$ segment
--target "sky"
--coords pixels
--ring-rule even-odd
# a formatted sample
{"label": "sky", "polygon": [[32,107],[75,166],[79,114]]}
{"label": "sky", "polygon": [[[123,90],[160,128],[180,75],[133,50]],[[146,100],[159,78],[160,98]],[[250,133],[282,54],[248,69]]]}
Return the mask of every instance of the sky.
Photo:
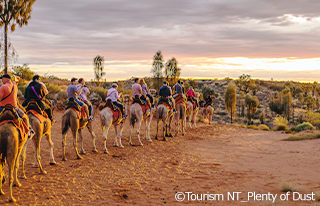
{"label": "sky", "polygon": [[13,33],[9,32],[9,38],[19,56],[17,64],[21,65],[27,63],[32,70],[41,75],[55,75],[63,78],[82,77],[89,79],[94,78],[93,67],[93,60],[98,54],[105,57],[105,78],[109,81],[129,78],[133,76],[143,77],[152,75],[151,71],[152,59],[157,51],[161,49],[165,62],[175,56],[181,69],[181,78],[238,78],[242,73],[249,74],[254,78],[271,80],[320,81],[320,1],[312,0],[166,0],[159,1],[149,0],[53,0],[38,0],[33,5],[31,17],[28,25],[17,29]]}

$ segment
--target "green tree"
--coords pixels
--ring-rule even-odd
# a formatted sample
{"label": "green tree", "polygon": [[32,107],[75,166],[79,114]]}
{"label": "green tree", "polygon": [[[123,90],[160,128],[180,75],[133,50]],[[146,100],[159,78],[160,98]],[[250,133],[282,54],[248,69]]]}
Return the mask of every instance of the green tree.
{"label": "green tree", "polygon": [[8,71],[8,27],[10,27],[11,31],[15,31],[15,28],[17,24],[21,27],[28,24],[28,21],[31,17],[32,6],[33,4],[36,0],[3,0],[5,1],[0,1],[0,26],[4,26],[5,53],[4,57],[5,65],[4,72],[7,73]]}
{"label": "green tree", "polygon": [[305,96],[304,103],[307,107],[308,111],[311,109],[312,111],[315,103],[315,100],[312,95],[309,94],[306,98]]}
{"label": "green tree", "polygon": [[234,111],[235,113],[236,103],[236,87],[234,83],[232,82],[230,82],[225,92],[225,102],[226,110],[230,113],[231,117],[231,125],[232,123],[232,119]]}
{"label": "green tree", "polygon": [[256,113],[258,105],[259,105],[259,102],[256,96],[252,96],[249,94],[247,94],[245,100],[245,104],[247,108],[247,114],[248,124],[251,124],[253,115]]}
{"label": "green tree", "polygon": [[21,79],[26,80],[31,80],[35,74],[31,70],[28,66],[29,65],[25,64],[22,66],[17,66],[13,67],[13,74],[19,76]]}
{"label": "green tree", "polygon": [[239,91],[243,91],[246,94],[250,92],[251,90],[254,94],[258,88],[256,84],[255,85],[255,81],[251,79],[251,75],[245,74],[242,75],[238,77],[240,78],[236,81],[236,83],[239,89]]}
{"label": "green tree", "polygon": [[284,117],[286,117],[289,122],[290,119],[290,115],[292,108],[292,102],[293,104],[291,92],[289,88],[287,88],[285,89],[281,92],[282,97],[282,101],[283,113]]}
{"label": "green tree", "polygon": [[217,97],[218,96],[217,92],[216,94],[214,90],[206,87],[205,86],[202,90],[203,97],[206,98],[207,96],[208,95],[212,95],[210,96]]}
{"label": "green tree", "polygon": [[97,55],[94,59],[93,61],[94,65],[94,70],[95,78],[96,78],[98,82],[98,86],[100,86],[100,79],[101,79],[103,78],[101,77],[105,75],[104,68],[104,57],[99,55]]}
{"label": "green tree", "polygon": [[161,50],[160,50],[158,51],[157,51],[153,58],[152,69],[151,68],[151,73],[153,73],[153,77],[156,78],[160,78],[164,75],[162,75],[162,70],[164,66],[163,63],[164,62],[162,52],[161,54]]}
{"label": "green tree", "polygon": [[171,80],[172,82],[176,82],[176,81],[179,77],[181,72],[181,68],[178,68],[178,63],[177,61],[173,56],[172,59],[168,60],[165,65],[165,78],[166,76],[167,80]]}

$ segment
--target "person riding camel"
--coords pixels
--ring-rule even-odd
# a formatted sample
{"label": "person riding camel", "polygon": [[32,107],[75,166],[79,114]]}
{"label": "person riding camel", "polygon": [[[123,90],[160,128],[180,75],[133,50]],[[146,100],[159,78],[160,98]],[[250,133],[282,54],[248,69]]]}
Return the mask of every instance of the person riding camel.
{"label": "person riding camel", "polygon": [[26,107],[30,101],[31,100],[35,100],[39,106],[41,110],[45,111],[47,114],[52,123],[56,121],[53,120],[53,115],[52,106],[51,102],[46,99],[45,97],[48,93],[48,91],[44,83],[42,82],[40,82],[40,77],[39,75],[35,75],[33,78],[33,79],[28,85],[25,91],[25,96],[24,94],[25,100],[22,104],[22,106]]}
{"label": "person riding camel", "polygon": [[174,102],[174,101],[171,95],[172,95],[172,92],[170,87],[169,87],[167,82],[165,81],[164,80],[163,85],[160,89],[159,92],[160,97],[158,101],[158,106],[160,102],[161,102],[162,98],[167,98],[168,102],[169,105],[173,107],[173,113],[176,113]]}
{"label": "person riding camel", "polygon": [[212,105],[213,101],[212,97],[210,96],[212,95],[207,95],[207,98],[205,99],[205,103],[204,107],[206,107],[210,105]]}
{"label": "person riding camel", "polygon": [[175,91],[175,95],[174,93],[173,98],[174,98],[180,94],[181,94],[184,99],[186,98],[184,94],[183,93],[184,88],[183,88],[180,80],[178,80],[178,81],[173,87]]}
{"label": "person riding camel", "polygon": [[1,79],[3,84],[2,85],[0,88],[0,113],[1,113],[7,104],[12,105],[17,113],[18,114],[13,114],[15,115],[17,119],[22,118],[25,124],[28,126],[29,130],[28,136],[30,137],[32,132],[33,134],[34,132],[30,126],[28,117],[23,110],[19,108],[17,103],[18,101],[17,95],[18,91],[17,85],[16,84],[11,82],[11,78],[10,75],[6,74],[4,74],[0,77]]}
{"label": "person riding camel", "polygon": [[81,77],[78,81],[79,85],[78,83],[77,86],[76,86],[79,91],[82,88],[81,92],[79,96],[80,100],[84,102],[88,107],[89,111],[89,116],[93,119],[94,119],[92,115],[92,106],[91,102],[87,99],[87,95],[91,94],[90,93],[89,89],[87,88],[85,84],[85,80],[82,78]]}
{"label": "person riding camel", "polygon": [[112,101],[115,106],[119,107],[123,115],[122,114],[122,118],[126,118],[129,116],[124,113],[124,109],[122,103],[120,103],[120,102],[116,100],[119,99],[122,94],[121,92],[119,96],[117,89],[118,87],[119,86],[115,83],[113,83],[112,86],[112,88],[108,90],[108,92],[107,96],[105,100],[106,102],[109,98]]}
{"label": "person riding camel", "polygon": [[[142,96],[142,88],[140,84],[139,83],[139,78],[135,78],[134,81],[135,82],[132,86],[132,98],[136,101],[143,105],[146,103],[146,98],[143,94]],[[142,100],[145,102],[140,101]]]}
{"label": "person riding camel", "polygon": [[143,95],[142,93],[142,95],[144,99],[146,99],[146,95],[149,99],[151,103],[152,101],[152,107],[154,107],[153,101],[153,97],[152,96],[148,94],[148,91],[147,86],[144,80],[145,79],[140,79],[140,83],[142,90]]}
{"label": "person riding camel", "polygon": [[77,78],[73,78],[71,79],[71,83],[68,87],[67,90],[68,102],[70,98],[73,98],[75,102],[79,104],[80,106],[85,108],[85,111],[87,115],[90,118],[86,119],[89,121],[94,120],[92,119],[94,118],[90,117],[87,105],[85,104],[76,97],[80,94],[83,87],[82,85],[79,91],[76,86],[76,82]]}
{"label": "person riding camel", "polygon": [[189,98],[189,99],[192,103],[196,103],[197,108],[198,106],[198,102],[196,98],[195,99],[196,96],[193,90],[193,87],[191,86],[190,85],[189,89],[186,94],[187,98]]}

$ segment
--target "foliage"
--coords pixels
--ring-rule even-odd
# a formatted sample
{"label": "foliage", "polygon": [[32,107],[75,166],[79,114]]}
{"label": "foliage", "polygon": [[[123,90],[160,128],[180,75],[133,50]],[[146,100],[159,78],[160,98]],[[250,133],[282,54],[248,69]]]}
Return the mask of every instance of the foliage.
{"label": "foliage", "polygon": [[61,89],[58,85],[52,84],[48,84],[50,85],[46,85],[47,87],[48,92],[51,93],[58,93]]}
{"label": "foliage", "polygon": [[[194,80],[190,79],[188,82],[190,86],[191,86],[195,89],[196,88],[198,88],[198,83]],[[187,87],[187,89],[188,89],[188,88]]]}
{"label": "foliage", "polygon": [[258,105],[259,105],[259,102],[256,96],[252,96],[249,94],[247,94],[245,100],[245,104],[247,108],[247,115],[248,123],[250,124],[252,118],[255,113],[256,113]]}
{"label": "foliage", "polygon": [[119,83],[118,81],[118,92],[120,93],[124,91],[124,81],[120,81]]}
{"label": "foliage", "polygon": [[264,124],[260,124],[258,127],[259,130],[263,130],[270,131],[269,127],[268,126]]}
{"label": "foliage", "polygon": [[100,86],[100,79],[102,79],[102,75],[103,77],[106,73],[102,70],[104,70],[104,61],[105,61],[103,56],[97,55],[94,59],[93,61],[94,65],[94,70],[95,80],[96,78],[98,82],[98,86]]}
{"label": "foliage", "polygon": [[167,79],[168,80],[172,80],[173,82],[177,82],[176,81],[179,77],[181,73],[181,68],[178,68],[178,63],[177,61],[173,56],[172,59],[168,60],[165,65],[165,76]]}
{"label": "foliage", "polygon": [[258,127],[255,125],[248,125],[247,128],[250,129],[258,130]]}
{"label": "foliage", "polygon": [[28,81],[32,79],[35,74],[35,73],[31,71],[31,69],[27,66],[29,65],[25,64],[22,66],[16,66],[12,68],[13,72],[13,74],[20,77],[21,79],[28,80]]}
{"label": "foliage", "polygon": [[288,138],[282,139],[282,141],[297,141],[304,140],[319,139],[320,137],[320,133],[318,132],[314,132],[316,133],[304,133],[302,134],[289,136]]}
{"label": "foliage", "polygon": [[313,130],[314,128],[312,124],[308,122],[304,122],[301,124],[297,125],[295,129],[297,133],[298,132],[306,130]]}
{"label": "foliage", "polygon": [[277,124],[274,130],[277,131],[285,131],[289,130],[289,128],[286,124],[282,123],[278,123],[280,124]]}
{"label": "foliage", "polygon": [[260,119],[261,124],[265,124],[264,123],[266,117],[265,116],[265,112],[262,112],[259,119]]}
{"label": "foliage", "polygon": [[164,66],[163,63],[164,62],[162,52],[161,54],[161,50],[157,51],[153,58],[153,60],[151,72],[153,73],[153,77],[156,78],[160,78],[164,75],[162,75],[162,70]]}
{"label": "foliage", "polygon": [[239,76],[239,80],[236,81],[236,83],[239,89],[239,91],[242,91],[246,93],[246,94],[250,92],[251,90],[254,94],[255,93],[257,89],[257,85],[256,85],[254,80],[251,79],[251,75],[246,74],[242,74],[244,75]]}
{"label": "foliage", "polygon": [[21,91],[23,95],[25,95],[25,91],[27,86],[26,84],[18,84],[18,90],[20,90]]}
{"label": "foliage", "polygon": [[204,87],[202,90],[203,97],[206,98],[208,94],[209,95],[212,97],[217,97],[218,95],[214,90],[207,87]]}
{"label": "foliage", "polygon": [[304,98],[304,104],[307,106],[308,110],[313,109],[316,102],[315,98],[311,95],[310,94]]}
{"label": "foliage", "polygon": [[310,123],[315,126],[320,127],[320,113],[306,112],[308,113],[305,113],[302,117],[302,121],[305,121]]}
{"label": "foliage", "polygon": [[10,27],[11,31],[15,31],[15,28],[17,24],[21,27],[28,24],[28,21],[31,17],[31,10],[32,6],[35,1],[36,0],[8,0],[10,1],[5,0],[0,2],[0,16],[1,20],[0,22],[0,26],[4,26],[5,42],[5,73],[8,73],[7,68],[7,60],[8,52],[7,47],[8,49],[7,39],[8,27]]}
{"label": "foliage", "polygon": [[91,94],[94,93],[98,94],[103,100],[107,97],[108,90],[105,89],[101,87],[93,87],[95,88],[91,88],[90,91]]}
{"label": "foliage", "polygon": [[132,97],[132,90],[130,89],[123,91],[123,94],[129,94],[131,99]]}
{"label": "foliage", "polygon": [[232,118],[235,111],[236,105],[236,88],[235,84],[231,81],[228,86],[225,92],[225,102],[226,110],[230,113],[231,117],[231,124],[232,122]]}
{"label": "foliage", "polygon": [[276,125],[277,124],[288,124],[288,120],[284,117],[280,115],[277,115],[277,116],[274,121]]}

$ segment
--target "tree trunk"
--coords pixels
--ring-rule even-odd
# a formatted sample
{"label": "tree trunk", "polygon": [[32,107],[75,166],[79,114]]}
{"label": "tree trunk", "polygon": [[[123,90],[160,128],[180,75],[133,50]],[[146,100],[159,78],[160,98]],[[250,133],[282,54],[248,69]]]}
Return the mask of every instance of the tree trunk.
{"label": "tree trunk", "polygon": [[232,123],[232,113],[233,115],[232,110],[232,106],[231,109],[231,125]]}
{"label": "tree trunk", "polygon": [[7,42],[7,38],[8,26],[6,22],[4,23],[5,29],[5,34],[4,32],[5,37],[4,35],[5,43],[5,57],[4,55],[5,60],[5,64],[4,73],[7,73],[8,72],[7,63],[7,56],[8,50],[7,45],[8,47]]}

